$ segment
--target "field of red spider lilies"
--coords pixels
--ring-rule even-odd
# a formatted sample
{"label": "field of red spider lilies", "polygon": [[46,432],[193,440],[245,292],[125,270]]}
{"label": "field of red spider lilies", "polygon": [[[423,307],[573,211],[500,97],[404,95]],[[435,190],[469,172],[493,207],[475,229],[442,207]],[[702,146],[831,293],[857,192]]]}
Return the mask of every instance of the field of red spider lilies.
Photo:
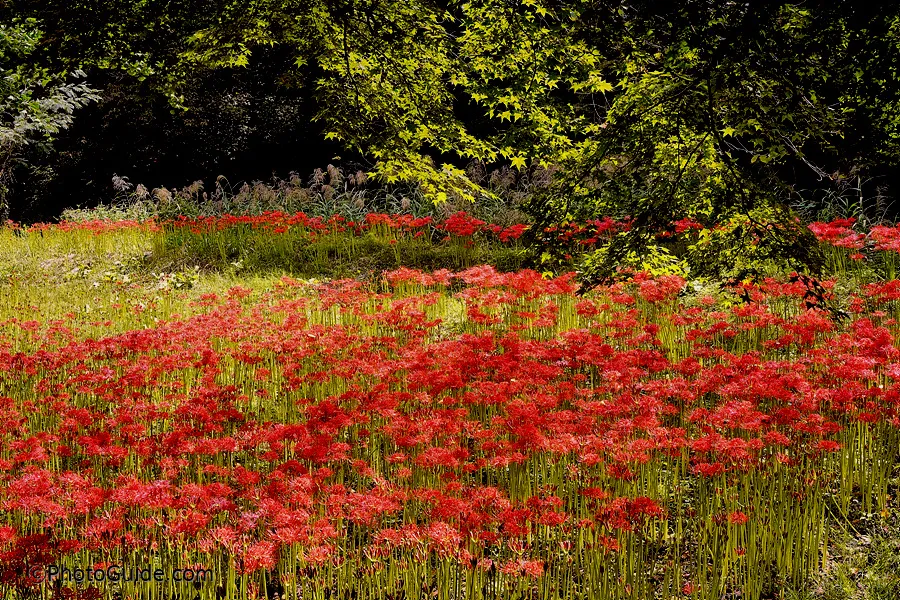
{"label": "field of red spider lilies", "polygon": [[[37,304],[0,321],[0,584],[5,598],[107,598],[506,599],[776,598],[788,587],[801,587],[830,558],[826,514],[877,513],[892,505],[894,471],[900,460],[900,352],[897,348],[900,283],[871,283],[848,293],[845,319],[808,306],[804,280],[773,279],[724,292],[701,291],[677,276],[644,276],[579,295],[572,275],[548,278],[529,270],[507,273],[480,266],[454,271],[392,270],[370,284],[352,280],[313,282],[283,276],[253,288],[232,284],[217,292],[181,292],[184,310],[138,321],[141,311],[116,297],[113,312],[131,325],[95,322],[76,310],[51,316]],[[851,223],[820,224],[817,235],[843,249]],[[177,581],[171,574],[186,569],[209,571],[203,581]],[[162,577],[111,577],[124,569],[150,569]],[[97,235],[113,235],[126,225],[107,225]],[[867,242],[854,237],[854,254]]]}

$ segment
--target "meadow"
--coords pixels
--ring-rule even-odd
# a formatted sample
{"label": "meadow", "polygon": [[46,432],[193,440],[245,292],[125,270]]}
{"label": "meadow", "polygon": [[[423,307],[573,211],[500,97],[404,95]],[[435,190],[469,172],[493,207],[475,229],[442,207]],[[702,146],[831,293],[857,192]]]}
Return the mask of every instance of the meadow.
{"label": "meadow", "polygon": [[[460,213],[441,222],[398,215],[373,215],[359,223],[269,212],[257,217],[188,218],[166,222],[92,221],[0,229],[0,593],[9,598],[213,598],[392,599],[724,599],[896,597],[899,548],[883,533],[896,524],[900,446],[900,285],[893,271],[900,231],[889,226],[858,232],[850,220],[812,225],[828,251],[834,278],[820,282],[814,296],[807,278],[789,273],[730,286],[634,272],[628,280],[581,291],[574,273],[546,274],[523,268],[522,226],[495,227]],[[163,581],[108,577],[110,566],[165,572]],[[862,570],[876,578],[857,576],[860,543],[884,546]],[[617,227],[599,220],[578,231],[593,239]],[[210,571],[203,581],[176,581],[170,574],[187,569]],[[65,569],[92,572],[91,582],[49,576]]]}

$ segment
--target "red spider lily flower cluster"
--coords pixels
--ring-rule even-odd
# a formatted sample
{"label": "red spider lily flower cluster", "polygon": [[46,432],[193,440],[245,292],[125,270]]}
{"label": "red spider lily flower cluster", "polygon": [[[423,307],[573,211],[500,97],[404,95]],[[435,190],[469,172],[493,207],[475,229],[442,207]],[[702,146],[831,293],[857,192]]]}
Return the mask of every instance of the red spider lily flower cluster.
{"label": "red spider lily flower cluster", "polygon": [[464,212],[457,212],[446,219],[441,223],[437,225],[437,229],[458,237],[469,237],[482,232],[489,232],[495,235],[503,243],[520,238],[528,226],[524,224],[517,224],[506,227],[488,223],[474,218]]}
{"label": "red spider lily flower cluster", "polygon": [[661,232],[657,234],[657,238],[669,238],[687,233],[704,229],[704,225],[696,220],[689,218],[685,218],[674,221],[672,224],[670,230]]}
{"label": "red spider lily flower cluster", "polygon": [[851,218],[839,219],[827,223],[815,222],[809,225],[809,228],[820,241],[839,247],[854,249],[860,249],[864,247],[866,242],[866,236],[853,230],[852,228],[857,219]]}
{"label": "red spider lily flower cluster", "polygon": [[836,247],[845,248],[858,251],[851,256],[855,258],[861,258],[859,251],[866,249],[882,252],[900,253],[900,225],[894,226],[879,225],[871,227],[868,231],[863,233],[852,230],[857,221],[853,218],[835,220],[827,223],[816,222],[809,225],[810,229],[820,241]]}
{"label": "red spider lily flower cluster", "polygon": [[56,231],[60,232],[87,231],[98,235],[122,230],[137,229],[151,231],[159,231],[160,227],[152,220],[140,222],[133,220],[119,220],[115,221],[98,219],[79,221],[63,221],[59,223],[36,223],[26,227],[10,221],[6,224],[10,227],[19,230],[26,229],[30,231]]}
{"label": "red spider lily flower cluster", "polygon": [[580,223],[571,222],[566,224],[550,226],[544,229],[544,233],[561,243],[574,243],[581,246],[590,247],[609,241],[616,233],[630,230],[631,225],[630,220],[617,221],[609,217],[605,217],[601,219],[596,219]]}
{"label": "red spider lily flower cluster", "polygon": [[[783,536],[785,527],[811,528],[845,447],[855,448],[857,461],[900,426],[900,355],[890,326],[869,315],[842,326],[820,311],[802,310],[803,286],[771,280],[745,289],[750,302],[726,310],[713,301],[681,304],[682,278],[640,276],[579,299],[572,275],[549,280],[532,271],[504,273],[487,266],[429,274],[406,268],[384,274],[387,292],[350,280],[307,286],[289,278],[263,295],[240,288],[198,299],[199,314],[100,339],[44,334],[59,324],[23,321],[0,324],[0,503],[7,523],[0,530],[0,585],[35,586],[23,565],[57,563],[75,556],[96,562],[144,555],[171,564],[200,564],[243,582],[242,597],[326,586],[427,586],[428,573],[453,573],[453,580],[507,590],[536,581],[574,582],[587,598],[615,588],[622,597],[658,584],[642,574],[659,569],[671,591],[706,589],[711,599],[771,572],[771,565],[737,561],[766,551],[793,555],[797,564],[819,560],[813,535]],[[677,544],[675,531],[691,531],[695,546],[675,546],[657,563],[644,545]],[[869,297],[895,301],[895,291],[871,288]],[[455,235],[470,231],[461,216],[451,228]],[[771,537],[748,538],[749,523]],[[710,569],[721,569],[714,584],[706,580]],[[437,596],[454,597],[437,583]],[[871,455],[878,469],[888,459]]]}
{"label": "red spider lily flower cluster", "polygon": [[[464,212],[458,212],[437,223],[432,217],[417,217],[407,214],[392,214],[370,213],[360,222],[351,221],[340,215],[334,215],[327,219],[312,217],[301,212],[292,214],[270,210],[258,215],[224,215],[201,217],[182,217],[161,221],[152,219],[144,222],[127,220],[115,221],[100,220],[66,221],[57,224],[39,223],[27,228],[36,231],[88,231],[98,235],[126,229],[140,229],[150,231],[159,231],[164,228],[182,229],[198,234],[222,231],[241,226],[274,234],[295,230],[315,235],[347,233],[359,236],[368,231],[380,229],[419,236],[429,233],[431,229],[459,238],[468,238],[479,234],[493,236],[503,243],[518,240],[529,226],[522,223],[504,227],[479,220]],[[9,227],[21,230],[20,225],[10,222]]]}

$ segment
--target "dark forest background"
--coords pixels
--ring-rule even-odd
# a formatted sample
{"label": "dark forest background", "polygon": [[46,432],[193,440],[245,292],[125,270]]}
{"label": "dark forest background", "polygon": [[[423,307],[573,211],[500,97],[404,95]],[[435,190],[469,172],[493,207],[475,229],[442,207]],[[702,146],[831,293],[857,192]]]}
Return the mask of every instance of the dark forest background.
{"label": "dark forest background", "polygon": [[337,143],[324,140],[321,128],[311,121],[315,111],[308,89],[279,85],[278,76],[285,57],[271,51],[256,57],[249,68],[200,72],[185,90],[184,107],[172,108],[168,97],[150,84],[126,73],[89,68],[87,80],[102,93],[102,100],[79,110],[73,125],[58,135],[52,146],[32,147],[26,164],[21,164],[10,187],[11,218],[18,221],[51,220],[67,207],[113,202],[119,194],[111,182],[114,174],[149,187],[184,187],[198,180],[210,183],[222,175],[236,188],[246,181],[266,181],[295,172],[305,178],[314,170],[339,159],[359,163],[362,157],[349,153]]}

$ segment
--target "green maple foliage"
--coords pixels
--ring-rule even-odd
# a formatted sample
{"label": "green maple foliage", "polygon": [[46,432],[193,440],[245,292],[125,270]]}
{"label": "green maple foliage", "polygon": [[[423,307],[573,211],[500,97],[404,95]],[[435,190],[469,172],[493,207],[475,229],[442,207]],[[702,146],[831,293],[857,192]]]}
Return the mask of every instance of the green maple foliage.
{"label": "green maple foliage", "polygon": [[[48,33],[44,59],[58,65],[118,69],[149,80],[178,106],[185,86],[198,70],[251,68],[253,56],[276,46],[292,54],[291,67],[278,76],[283,85],[303,86],[314,98],[325,135],[372,159],[371,174],[387,183],[414,182],[434,201],[479,201],[493,192],[466,177],[466,161],[530,171],[553,168],[554,184],[534,195],[527,206],[539,227],[602,216],[628,217],[633,226],[583,261],[590,279],[608,278],[624,267],[653,264],[664,270],[741,277],[763,272],[767,261],[813,272],[821,267],[810,236],[787,207],[807,183],[824,187],[863,172],[884,170],[900,153],[900,85],[891,87],[900,66],[900,8],[887,6],[864,7],[846,0],[814,2],[691,0],[676,3],[570,0],[208,0],[175,5],[161,0],[114,0],[101,5],[89,0],[9,0],[14,9],[30,16]],[[687,218],[703,225],[701,232],[673,243],[671,224]],[[560,246],[545,253],[549,261],[578,249]]]}

